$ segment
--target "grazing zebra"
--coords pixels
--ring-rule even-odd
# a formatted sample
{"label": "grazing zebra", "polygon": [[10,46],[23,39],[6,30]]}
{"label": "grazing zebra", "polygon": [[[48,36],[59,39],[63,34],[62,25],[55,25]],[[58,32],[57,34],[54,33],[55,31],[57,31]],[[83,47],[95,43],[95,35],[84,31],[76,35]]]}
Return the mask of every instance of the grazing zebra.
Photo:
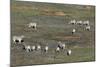
{"label": "grazing zebra", "polygon": [[24,45],[23,49],[27,51],[28,52],[32,51],[31,50],[31,46],[29,45]]}
{"label": "grazing zebra", "polygon": [[33,28],[35,31],[37,28],[37,23],[29,23],[28,26],[29,28]]}
{"label": "grazing zebra", "polygon": [[76,20],[74,20],[76,19],[72,20],[68,23],[70,24],[74,24],[72,25],[76,24]]}
{"label": "grazing zebra", "polygon": [[84,20],[83,25],[89,25],[89,21],[87,21],[89,20],[85,21]]}
{"label": "grazing zebra", "polygon": [[45,46],[44,50],[47,54],[49,48],[47,47],[49,46]]}
{"label": "grazing zebra", "polygon": [[71,50],[67,50],[67,54],[68,56],[71,55],[72,51]]}
{"label": "grazing zebra", "polygon": [[65,43],[62,43],[60,40],[58,43],[58,47],[61,49],[65,49]]}
{"label": "grazing zebra", "polygon": [[23,35],[21,36],[13,36],[13,42],[16,44],[22,44],[24,41],[24,36]]}
{"label": "grazing zebra", "polygon": [[57,47],[56,50],[57,53],[60,52],[60,47]]}
{"label": "grazing zebra", "polygon": [[76,31],[76,29],[73,29],[72,32],[73,35]]}
{"label": "grazing zebra", "polygon": [[32,51],[36,50],[36,46],[34,45],[32,46],[31,47],[31,51]]}
{"label": "grazing zebra", "polygon": [[36,48],[36,50],[41,50],[41,46],[39,45],[37,45]]}
{"label": "grazing zebra", "polygon": [[90,31],[90,26],[86,26],[85,29],[89,31]]}
{"label": "grazing zebra", "polygon": [[77,21],[78,26],[79,25],[82,25],[82,21]]}

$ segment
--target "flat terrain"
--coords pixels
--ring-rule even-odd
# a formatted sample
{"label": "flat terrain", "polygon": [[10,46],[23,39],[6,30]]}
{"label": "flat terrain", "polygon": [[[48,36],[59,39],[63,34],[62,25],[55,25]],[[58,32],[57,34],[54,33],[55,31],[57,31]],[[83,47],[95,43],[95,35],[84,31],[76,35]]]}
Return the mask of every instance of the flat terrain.
{"label": "flat terrain", "polygon": [[[63,4],[54,4],[46,3],[28,2],[24,2],[12,1],[11,6],[11,36],[18,35],[24,35],[25,37],[25,43],[29,45],[36,45],[36,43],[41,43],[42,48],[45,44],[46,46],[47,42],[50,49],[48,53],[44,53],[42,50],[38,51],[29,52],[29,53],[24,50],[23,50],[21,45],[17,45],[13,44],[12,38],[11,41],[11,66],[13,67],[17,66],[30,65],[43,64],[66,63],[77,62],[81,62],[94,61],[95,59],[95,21],[95,7],[86,5],[88,6],[82,5],[84,6],[79,5]],[[74,20],[73,19],[85,21],[83,20],[89,20],[90,22],[91,30],[89,31],[84,30],[84,26],[80,25],[74,25],[68,24],[70,20]],[[55,51],[55,47],[57,46],[57,42],[60,41],[61,41],[65,43],[67,48],[59,53],[57,53]],[[34,30],[30,28],[28,28],[27,24],[31,23],[29,22],[33,22],[37,23],[37,30]],[[71,49],[72,50],[72,54],[69,56],[68,57],[66,51],[67,49]],[[76,29],[76,33],[73,35],[72,36],[71,32],[74,27]]]}

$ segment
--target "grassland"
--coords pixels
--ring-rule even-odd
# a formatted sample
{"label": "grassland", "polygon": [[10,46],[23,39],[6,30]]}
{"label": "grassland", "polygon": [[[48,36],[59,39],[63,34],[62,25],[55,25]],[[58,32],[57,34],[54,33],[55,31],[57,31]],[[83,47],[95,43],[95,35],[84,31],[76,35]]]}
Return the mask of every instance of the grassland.
{"label": "grassland", "polygon": [[[42,52],[41,51],[33,52],[28,53],[23,50],[22,51],[22,46],[12,44],[12,38],[11,41],[11,65],[12,67],[26,65],[46,64],[63,63],[79,62],[94,61],[95,59],[95,7],[93,6],[88,6],[88,7],[84,5],[83,6],[79,5],[65,4],[56,4],[44,3],[30,2],[12,1],[11,4],[11,36],[16,35],[25,35],[25,42],[29,45],[35,45],[36,42],[45,42],[41,45],[44,46],[47,42],[50,48],[49,52],[46,54],[45,54]],[[71,25],[67,23],[72,19],[81,20],[89,20],[90,22],[91,30],[89,31],[84,31],[84,28],[81,26],[75,25]],[[65,42],[66,45],[68,49],[72,49],[72,54],[71,56],[67,56],[66,54],[66,50],[63,51],[58,54],[55,53],[54,50],[57,45],[56,46],[58,40],[59,41]],[[27,27],[27,24],[31,22],[36,22],[37,24],[37,31],[32,30]],[[77,32],[73,35],[71,34],[71,30],[74,28],[78,29],[77,30]]]}

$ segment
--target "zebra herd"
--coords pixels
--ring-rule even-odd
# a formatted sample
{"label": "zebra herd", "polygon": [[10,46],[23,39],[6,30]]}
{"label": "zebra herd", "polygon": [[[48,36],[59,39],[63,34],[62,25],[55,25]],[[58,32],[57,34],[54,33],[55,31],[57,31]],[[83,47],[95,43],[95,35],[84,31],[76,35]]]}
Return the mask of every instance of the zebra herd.
{"label": "zebra herd", "polygon": [[[13,36],[13,43],[16,45],[22,45],[24,47],[22,49],[26,51],[27,52],[37,51],[42,50],[46,53],[48,53],[49,47],[48,45],[47,45],[43,47],[40,45],[39,44],[35,45],[26,45],[24,39],[25,36],[21,35],[23,36]],[[58,53],[62,50],[66,49],[66,47],[65,43],[63,43],[60,41],[59,41],[56,48],[55,47],[55,52]],[[68,56],[71,55],[72,52],[69,48],[66,53]]]}
{"label": "zebra herd", "polygon": [[[90,29],[91,29],[89,20],[83,21],[80,20],[78,21],[74,19],[73,21],[72,19],[69,23],[69,24],[76,25],[82,25],[84,28],[84,30],[90,31]],[[73,30],[72,28],[72,33],[73,35],[76,31],[75,27]]]}
{"label": "zebra herd", "polygon": [[[32,45],[34,46],[26,45],[24,40],[25,36],[23,35],[19,36],[13,36],[13,43],[17,45],[22,45],[23,46],[23,50],[27,51],[25,52],[37,51],[43,49],[45,50],[42,50],[46,53],[48,53],[49,47],[48,45],[47,45],[43,47],[40,46],[42,45],[37,44],[39,45]],[[89,21],[77,21],[74,19],[75,20],[71,20],[68,24],[77,25],[82,25],[86,28],[84,29],[90,31],[90,26]],[[66,46],[64,42],[63,44],[60,40],[59,42],[56,43],[58,43],[56,49],[55,47],[55,52],[58,53],[62,50],[66,49]],[[28,24],[28,27],[33,29],[36,30],[37,30],[37,23],[32,23],[32,22]],[[71,49],[67,49],[67,50],[66,54],[69,55],[71,55],[72,51]],[[74,27],[72,30],[72,34],[73,34],[77,31],[76,30]]]}
{"label": "zebra herd", "polygon": [[90,25],[89,22],[89,20],[84,21],[78,20],[78,21],[74,19],[75,20],[71,20],[69,23],[69,24],[73,24],[74,26],[74,24],[81,25]]}

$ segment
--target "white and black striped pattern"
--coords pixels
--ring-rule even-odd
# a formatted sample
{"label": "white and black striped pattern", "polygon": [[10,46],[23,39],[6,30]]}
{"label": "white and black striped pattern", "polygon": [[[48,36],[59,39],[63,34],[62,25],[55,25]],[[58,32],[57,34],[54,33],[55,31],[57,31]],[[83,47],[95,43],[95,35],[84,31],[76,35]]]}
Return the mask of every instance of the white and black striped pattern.
{"label": "white and black striped pattern", "polygon": [[18,44],[22,44],[24,41],[24,36],[23,35],[21,36],[13,36],[13,43]]}
{"label": "white and black striped pattern", "polygon": [[29,29],[30,28],[33,28],[35,31],[37,28],[37,23],[32,23],[32,22],[28,24]]}

